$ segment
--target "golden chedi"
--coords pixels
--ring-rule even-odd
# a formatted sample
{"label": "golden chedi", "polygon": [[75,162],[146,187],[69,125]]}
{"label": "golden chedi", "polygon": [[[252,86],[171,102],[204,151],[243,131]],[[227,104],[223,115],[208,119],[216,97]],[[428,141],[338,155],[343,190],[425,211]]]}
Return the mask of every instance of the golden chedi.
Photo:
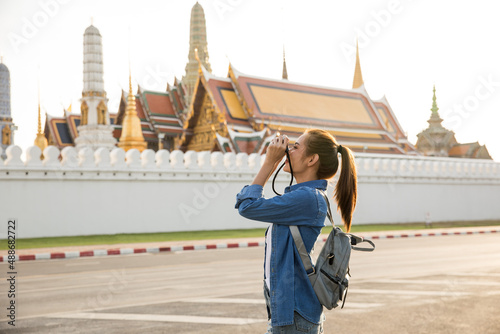
{"label": "golden chedi", "polygon": [[129,92],[127,100],[127,106],[124,119],[122,125],[122,130],[118,145],[118,146],[126,151],[135,148],[141,152],[147,148],[147,144],[144,138],[141,127],[141,123],[140,119],[137,115],[135,98],[133,94],[132,89],[131,77],[129,74]]}

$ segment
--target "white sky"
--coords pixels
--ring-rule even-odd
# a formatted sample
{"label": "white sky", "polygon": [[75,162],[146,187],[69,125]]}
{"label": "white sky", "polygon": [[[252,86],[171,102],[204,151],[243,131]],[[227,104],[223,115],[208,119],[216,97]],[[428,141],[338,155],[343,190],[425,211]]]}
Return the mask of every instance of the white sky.
{"label": "white sky", "polygon": [[[200,0],[206,15],[209,53],[213,74],[226,77],[229,60],[242,73],[272,78],[281,78],[282,64],[282,48],[285,43],[288,74],[291,81],[341,88],[350,88],[352,84],[355,56],[351,51],[358,35],[362,70],[365,86],[372,99],[378,99],[385,95],[412,142],[416,143],[416,134],[426,128],[432,102],[432,88],[435,83],[440,116],[445,119],[444,126],[454,131],[459,142],[478,142],[485,145],[495,160],[500,160],[500,45],[498,38],[500,23],[496,2],[491,0],[461,1],[403,0],[300,1],[290,0]],[[109,99],[108,107],[111,113],[117,112],[121,88],[128,88],[128,57],[129,33],[132,41],[131,54],[134,91],[139,83],[144,89],[164,90],[167,82],[173,83],[174,76],[181,78],[184,73],[188,53],[190,10],[196,1],[176,0],[107,1],[87,0],[0,0],[0,53],[11,72],[12,116],[19,129],[15,135],[15,143],[25,149],[33,143],[37,129],[37,77],[40,72],[42,110],[54,116],[63,115],[63,108],[73,104],[73,112],[78,112],[83,82],[83,33],[92,20],[103,36],[105,86]]]}

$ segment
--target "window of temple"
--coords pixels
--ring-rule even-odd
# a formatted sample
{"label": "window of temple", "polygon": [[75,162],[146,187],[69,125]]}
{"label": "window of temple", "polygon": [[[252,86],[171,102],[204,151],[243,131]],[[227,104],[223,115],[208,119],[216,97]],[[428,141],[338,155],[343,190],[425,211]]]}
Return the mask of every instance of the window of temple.
{"label": "window of temple", "polygon": [[101,124],[106,125],[107,123],[107,119],[106,115],[107,109],[105,104],[104,101],[101,101],[98,106],[97,108],[98,118],[98,124]]}
{"label": "window of temple", "polygon": [[7,125],[5,125],[2,130],[2,144],[5,145],[11,145],[11,131],[9,126]]}
{"label": "window of temple", "polygon": [[79,125],[87,125],[88,123],[88,106],[84,100],[81,105],[81,124]]}

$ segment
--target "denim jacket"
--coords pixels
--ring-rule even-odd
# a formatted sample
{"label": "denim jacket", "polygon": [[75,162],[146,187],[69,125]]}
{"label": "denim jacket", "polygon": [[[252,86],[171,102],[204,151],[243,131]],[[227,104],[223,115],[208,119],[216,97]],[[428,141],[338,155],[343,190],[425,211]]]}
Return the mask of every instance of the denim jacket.
{"label": "denim jacket", "polygon": [[309,254],[324,224],[327,210],[326,203],[319,190],[326,190],[327,180],[314,180],[286,187],[284,195],[267,199],[263,197],[263,187],[259,185],[245,186],[237,195],[236,207],[241,215],[249,219],[273,223],[272,234],[272,250],[270,266],[271,270],[270,277],[271,287],[270,291],[272,322],[272,326],[283,326],[292,324],[295,310],[308,321],[319,324],[322,311],[322,306],[319,302],[309,280],[289,229],[288,225],[297,225]]}

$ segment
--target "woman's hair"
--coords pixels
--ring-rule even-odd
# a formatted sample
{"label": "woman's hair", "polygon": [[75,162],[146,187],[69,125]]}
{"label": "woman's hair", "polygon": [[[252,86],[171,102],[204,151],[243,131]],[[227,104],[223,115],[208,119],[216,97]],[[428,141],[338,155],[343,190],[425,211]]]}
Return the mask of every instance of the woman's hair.
{"label": "woman's hair", "polygon": [[[343,220],[345,229],[349,232],[350,230],[353,212],[356,205],[357,193],[357,173],[353,155],[349,148],[339,145],[334,138],[329,132],[318,129],[311,129],[306,131],[307,135],[305,142],[305,152],[307,156],[318,154],[319,158],[319,167],[317,173],[318,179],[330,179],[337,173],[339,163],[338,154],[341,153],[341,169],[339,179],[335,188],[335,198]],[[339,146],[342,147],[339,153]]]}

